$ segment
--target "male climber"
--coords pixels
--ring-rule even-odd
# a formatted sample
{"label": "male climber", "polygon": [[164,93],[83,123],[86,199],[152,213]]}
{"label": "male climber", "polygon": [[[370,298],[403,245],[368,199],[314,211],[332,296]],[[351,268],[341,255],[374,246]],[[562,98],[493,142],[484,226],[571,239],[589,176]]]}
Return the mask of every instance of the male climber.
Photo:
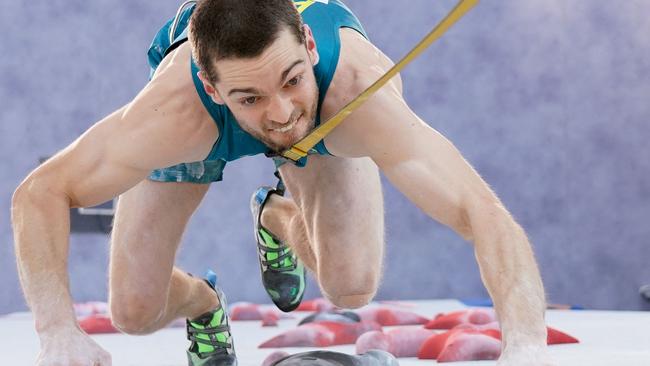
{"label": "male climber", "polygon": [[[212,182],[221,180],[224,164],[244,156],[282,151],[294,144],[348,103],[391,67],[391,61],[369,41],[357,18],[339,0],[201,0],[182,10],[158,32],[150,49],[151,80],[133,100],[94,125],[80,137],[30,174],[15,191],[12,208],[19,273],[26,299],[34,315],[41,346],[37,365],[111,365],[110,355],[77,327],[66,272],[69,234],[69,208],[95,205],[120,194],[111,241],[109,301],[114,326],[129,334],[146,334],[161,328],[177,317],[188,317],[189,365],[235,365],[236,359],[225,306],[212,278],[195,278],[172,266],[184,227]],[[379,170],[421,210],[473,243],[482,278],[494,302],[501,325],[504,349],[498,365],[551,365],[546,349],[545,300],[541,279],[525,233],[485,183],[448,140],[418,118],[402,98],[402,83],[397,76],[350,116],[298,164],[278,164],[280,175],[291,197],[282,195],[284,189],[261,188],[253,195],[252,204],[264,283],[271,297],[285,311],[296,307],[304,289],[302,263],[313,272],[324,295],[339,307],[356,308],[370,302],[379,284],[384,246],[383,206]]]}

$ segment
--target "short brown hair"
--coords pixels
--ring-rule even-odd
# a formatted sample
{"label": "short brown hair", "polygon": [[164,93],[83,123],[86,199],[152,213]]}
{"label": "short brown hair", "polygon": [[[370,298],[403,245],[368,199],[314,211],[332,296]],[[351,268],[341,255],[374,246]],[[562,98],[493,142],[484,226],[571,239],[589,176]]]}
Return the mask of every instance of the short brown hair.
{"label": "short brown hair", "polygon": [[198,65],[212,83],[218,82],[218,76],[213,62],[228,58],[250,58],[258,56],[277,39],[279,33],[285,26],[294,35],[299,43],[303,44],[305,40],[302,24],[302,19],[292,0],[199,0],[191,17],[188,35],[193,51],[193,56]]}

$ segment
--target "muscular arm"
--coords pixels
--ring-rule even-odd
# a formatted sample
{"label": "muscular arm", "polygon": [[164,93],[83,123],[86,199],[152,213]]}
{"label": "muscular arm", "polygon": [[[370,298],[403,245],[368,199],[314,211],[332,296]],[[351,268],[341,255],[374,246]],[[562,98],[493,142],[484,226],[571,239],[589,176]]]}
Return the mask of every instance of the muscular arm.
{"label": "muscular arm", "polygon": [[504,348],[513,343],[530,344],[544,344],[546,340],[544,320],[545,299],[540,275],[528,240],[522,228],[518,225],[495,195],[449,141],[418,119],[403,107],[404,111],[396,113],[390,123],[400,120],[409,122],[401,130],[385,136],[386,140],[376,135],[372,157],[393,184],[421,209],[438,221],[450,227],[474,244],[475,254],[483,281],[494,302],[500,320],[503,333]]}
{"label": "muscular arm", "polygon": [[174,56],[165,60],[156,76],[133,101],[97,123],[71,144],[30,174],[17,189],[13,197],[12,217],[19,274],[28,304],[34,314],[37,331],[41,333],[77,327],[73,311],[68,282],[67,267],[69,229],[69,211],[70,207],[89,206],[103,202],[127,190],[146,177],[152,169],[205,158],[217,136],[216,126],[206,118],[206,114],[193,88],[189,70],[189,54],[187,49],[179,48]]}
{"label": "muscular arm", "polygon": [[[546,344],[546,329],[544,323],[545,298],[541,278],[528,240],[523,230],[514,220],[493,192],[450,142],[415,115],[402,98],[400,81],[396,79],[380,91],[355,112],[326,139],[327,146],[335,155],[350,156],[370,156],[393,184],[421,209],[434,219],[450,227],[474,244],[475,253],[483,281],[494,302],[501,324],[505,349],[531,345],[542,346]],[[353,95],[357,94],[382,74],[389,63],[381,53],[365,41],[358,39],[351,41],[354,51],[347,54],[340,62],[350,70],[345,79],[354,81],[349,85]],[[354,64],[375,66],[356,68]]]}

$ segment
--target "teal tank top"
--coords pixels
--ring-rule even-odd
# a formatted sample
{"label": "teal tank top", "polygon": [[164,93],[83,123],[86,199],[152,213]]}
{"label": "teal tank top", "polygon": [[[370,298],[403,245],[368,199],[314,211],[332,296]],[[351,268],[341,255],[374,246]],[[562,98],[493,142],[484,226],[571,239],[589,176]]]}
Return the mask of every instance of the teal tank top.
{"label": "teal tank top", "polygon": [[[313,68],[319,89],[319,95],[316,125],[320,125],[320,114],[323,101],[338,64],[340,47],[339,29],[343,27],[353,28],[365,37],[367,36],[360,22],[347,6],[337,0],[313,0],[301,1],[293,0],[302,16],[304,23],[309,25],[314,35],[319,55],[319,63]],[[244,157],[263,153],[268,155],[272,153],[268,147],[241,128],[227,106],[214,103],[205,91],[201,82],[197,75],[199,68],[192,59],[191,72],[195,86],[203,104],[210,114],[218,127],[219,136],[206,160],[216,160],[231,161]],[[180,15],[173,36],[169,33],[175,19],[169,20],[156,35],[148,51],[148,60],[151,68],[150,73],[150,79],[163,58],[179,45],[187,40],[187,28],[190,17],[194,9],[194,5],[185,9]],[[325,155],[329,154],[322,140],[310,152]],[[306,158],[299,160],[298,165],[306,164]]]}

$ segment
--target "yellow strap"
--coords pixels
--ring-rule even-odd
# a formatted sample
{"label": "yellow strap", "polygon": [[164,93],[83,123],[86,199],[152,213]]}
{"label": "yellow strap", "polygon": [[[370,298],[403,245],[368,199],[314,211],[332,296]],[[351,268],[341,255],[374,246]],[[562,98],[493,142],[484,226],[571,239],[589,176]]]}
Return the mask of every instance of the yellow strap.
{"label": "yellow strap", "polygon": [[311,149],[337,126],[349,115],[368,99],[398,73],[409,63],[418,56],[429,46],[438,39],[453,25],[460,19],[480,1],[478,0],[460,0],[453,10],[423,39],[401,60],[389,70],[379,79],[327,121],[314,130],[307,136],[298,142],[289,149],[281,153],[283,157],[295,161],[307,155]]}
{"label": "yellow strap", "polygon": [[299,13],[302,13],[308,8],[315,3],[315,0],[298,1],[294,0],[294,3]]}

